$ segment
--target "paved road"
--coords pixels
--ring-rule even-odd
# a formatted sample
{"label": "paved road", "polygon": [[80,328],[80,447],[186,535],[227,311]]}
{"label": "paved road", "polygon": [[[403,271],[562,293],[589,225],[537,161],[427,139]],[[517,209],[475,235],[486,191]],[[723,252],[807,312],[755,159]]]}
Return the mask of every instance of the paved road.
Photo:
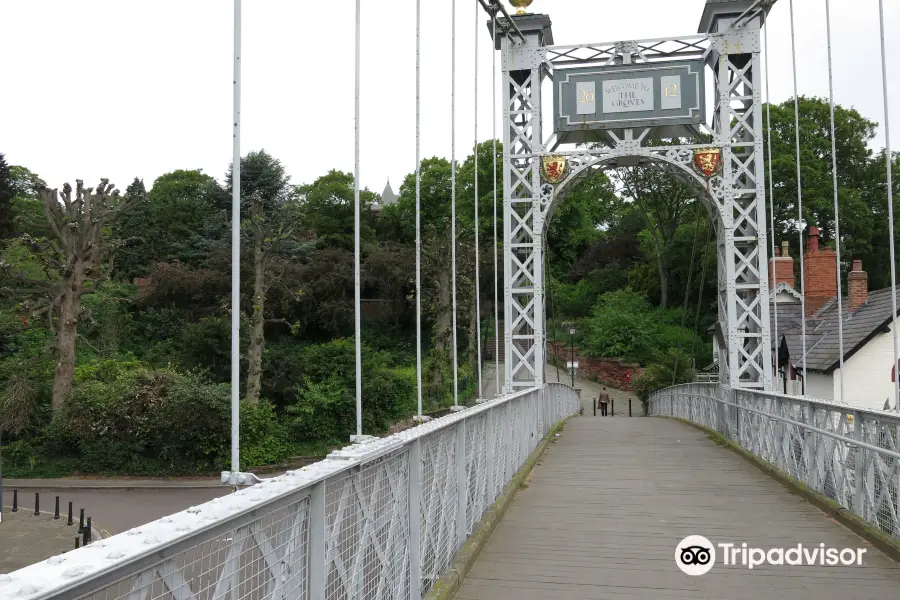
{"label": "paved road", "polygon": [[[587,416],[570,419],[559,441],[551,445],[487,544],[456,597],[460,600],[629,600],[667,598],[721,600],[756,600],[761,598],[834,600],[896,598],[900,584],[900,567],[870,545],[730,451],[711,443],[702,432],[678,422],[657,418],[597,418]],[[694,578],[682,573],[674,563],[675,547],[685,536],[704,535],[715,543],[732,542],[760,548],[825,545],[840,548],[868,548],[863,566],[770,566],[753,569],[721,565],[721,558],[708,574]]]}
{"label": "paved road", "polygon": [[4,508],[3,520],[0,524],[0,574],[5,574],[50,557],[73,549],[78,527],[77,523],[71,527],[66,527],[66,519],[54,520],[52,506],[50,513],[45,510],[38,516],[34,516],[33,509],[29,511],[23,509],[16,512],[11,512],[11,505]]}
{"label": "paved road", "polygon": [[[111,534],[120,533],[148,522],[230,493],[230,487],[220,485],[216,487],[183,489],[137,489],[131,490],[111,489],[107,490],[93,489],[86,490],[80,489],[31,489],[19,491],[19,501],[23,511],[29,508],[33,511],[34,493],[39,491],[43,512],[53,512],[54,496],[59,495],[61,503],[61,512],[66,513],[69,501],[73,502],[74,515],[77,521],[80,508],[84,508],[86,516],[90,516],[95,527]],[[3,491],[7,503],[11,502],[12,490],[8,487]]]}

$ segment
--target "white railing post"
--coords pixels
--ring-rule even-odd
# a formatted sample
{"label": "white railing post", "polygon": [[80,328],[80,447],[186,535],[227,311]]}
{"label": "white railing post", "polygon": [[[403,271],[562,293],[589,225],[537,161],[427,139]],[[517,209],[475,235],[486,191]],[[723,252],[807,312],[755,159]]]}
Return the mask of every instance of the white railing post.
{"label": "white railing post", "polygon": [[496,413],[496,409],[491,408],[486,414],[485,426],[486,462],[485,466],[486,480],[487,505],[491,505],[495,499],[495,485],[494,481],[495,467],[494,461],[495,461],[494,447],[495,441],[494,437]]}
{"label": "white railing post", "polygon": [[[786,473],[785,449],[784,444],[784,423],[777,419],[774,424],[775,448],[776,455],[775,460],[777,468]],[[773,406],[776,416],[782,417],[784,412],[782,405],[782,398],[775,396]]]}
{"label": "white railing post", "polygon": [[[409,529],[408,533],[410,578],[410,599],[418,600],[422,597],[421,590],[422,579],[421,550],[421,503],[422,481],[421,439],[416,439],[409,445],[408,464],[409,473],[408,494],[408,502],[409,512],[408,525]],[[323,598],[325,596],[310,595],[312,599]]]}
{"label": "white railing post", "polygon": [[[807,483],[811,489],[818,490],[817,484],[818,464],[818,460],[816,448],[816,434],[810,430],[806,430],[806,453]],[[806,404],[806,422],[808,425],[815,426],[815,408],[812,403],[807,401]]]}
{"label": "white railing post", "polygon": [[[856,446],[856,452],[854,469],[855,473],[855,494],[852,509],[861,518],[866,519],[866,502],[865,481],[866,477],[865,468],[865,453],[867,450],[860,446]],[[864,442],[864,427],[862,415],[857,411],[853,411],[854,423],[854,439],[858,442]]]}
{"label": "white railing post", "polygon": [[466,465],[467,461],[466,450],[466,425],[467,419],[462,419],[456,426],[456,481],[457,499],[456,518],[457,540],[456,548],[460,548],[467,538],[467,522],[466,513],[468,494],[468,489],[466,473]]}
{"label": "white railing post", "polygon": [[504,431],[504,442],[503,446],[504,458],[504,481],[501,482],[500,490],[502,491],[514,472],[513,443],[513,430],[514,408],[513,404],[514,400],[510,400],[505,403],[506,408],[503,427]]}
{"label": "white railing post", "polygon": [[326,562],[325,536],[326,530],[326,522],[325,499],[326,481],[321,481],[312,487],[310,499],[309,528],[309,598],[325,598]]}

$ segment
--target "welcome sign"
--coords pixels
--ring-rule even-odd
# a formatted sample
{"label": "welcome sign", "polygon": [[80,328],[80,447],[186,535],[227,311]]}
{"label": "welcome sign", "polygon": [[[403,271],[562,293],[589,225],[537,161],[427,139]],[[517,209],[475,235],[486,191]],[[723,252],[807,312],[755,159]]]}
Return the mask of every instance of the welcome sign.
{"label": "welcome sign", "polygon": [[635,64],[567,69],[557,69],[554,73],[554,110],[556,131],[562,132],[676,125],[700,125],[705,119],[704,63],[700,60],[692,60],[650,65]]}

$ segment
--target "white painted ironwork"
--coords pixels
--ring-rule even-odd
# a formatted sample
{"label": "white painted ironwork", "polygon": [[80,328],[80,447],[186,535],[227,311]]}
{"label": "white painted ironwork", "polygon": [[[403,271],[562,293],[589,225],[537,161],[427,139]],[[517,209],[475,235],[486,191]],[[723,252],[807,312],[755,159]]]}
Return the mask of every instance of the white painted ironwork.
{"label": "white painted ironwork", "polygon": [[416,318],[416,368],[417,390],[417,415],[420,421],[423,417],[422,408],[422,362],[421,315],[421,226],[420,203],[421,171],[420,146],[421,136],[420,125],[421,107],[420,103],[421,89],[420,63],[421,59],[421,0],[416,0],[416,112],[415,119],[416,141],[416,178],[415,227],[416,231],[415,242],[416,273],[415,278]]}
{"label": "white painted ironwork", "polygon": [[100,600],[137,600],[278,599],[374,600],[422,598],[447,568],[454,554],[552,425],[578,412],[581,403],[575,389],[554,382],[541,389],[524,390],[434,420],[395,435],[347,447],[314,464],[95,543],[0,577],[0,597],[23,600],[81,598]]}
{"label": "white painted ironwork", "polygon": [[675,416],[708,427],[853,512],[891,536],[900,537],[900,417],[884,411],[868,411],[808,398],[696,383],[671,387],[654,393],[649,400],[649,414],[655,416]]}
{"label": "white painted ironwork", "polygon": [[[241,0],[234,0],[233,95],[233,130],[231,243],[232,247],[231,298],[230,398],[231,404],[231,471],[228,476],[230,480],[240,471],[239,448],[240,405],[239,401],[240,377],[240,231],[241,224],[240,211],[240,177],[241,173],[240,118],[241,83]],[[233,486],[238,482],[232,481]]]}
{"label": "white painted ironwork", "polygon": [[802,368],[802,380],[804,389],[809,381],[807,373],[807,328],[805,291],[806,283],[804,257],[804,243],[803,234],[805,229],[802,205],[802,187],[800,141],[799,99],[797,83],[797,71],[793,0],[789,0],[793,86],[794,96],[795,136],[796,151],[795,160],[797,181],[796,185],[797,197],[799,256],[801,295],[801,312],[803,316],[801,320]]}
{"label": "white painted ironwork", "polygon": [[[768,61],[769,57],[768,38],[768,30],[763,31],[764,39],[766,103],[766,117],[767,163],[768,185],[770,212],[769,217],[770,221],[769,225],[771,252],[773,259],[775,256],[775,225],[774,216],[775,212],[774,197],[774,187],[772,167],[771,116],[771,109]],[[779,355],[780,339],[778,333],[779,329],[778,322],[778,294],[774,294],[773,303],[773,328],[772,335],[774,339],[773,349],[774,355],[773,366],[776,376],[780,364]],[[774,287],[777,281],[773,264],[772,276],[775,281],[769,283]]]}
{"label": "white painted ironwork", "polygon": [[[480,16],[476,6],[475,15],[474,54],[474,144],[473,149],[474,174],[473,178],[474,194],[474,228],[475,234],[474,245],[475,267],[475,292],[477,355],[478,399],[483,398],[483,374],[481,325],[480,284],[480,254],[479,241],[480,237],[479,216],[479,178],[478,157],[479,153],[478,128],[478,58]],[[495,106],[491,109],[496,110]]]}
{"label": "white painted ironwork", "polygon": [[[497,207],[498,203],[497,172],[497,127],[496,123],[497,103],[496,96],[497,80],[496,52],[492,56],[492,167],[493,189],[493,234],[494,274],[494,317],[495,347],[493,355],[495,366],[495,385],[494,392],[495,396],[501,394],[499,367],[499,293],[498,289],[499,285],[498,238],[498,214]],[[498,32],[496,10],[492,14],[492,36],[495,40]],[[508,319],[509,313],[505,313],[503,318]],[[506,365],[510,357],[506,356]],[[507,277],[508,271],[504,271]]]}
{"label": "white painted ironwork", "polygon": [[457,271],[456,242],[456,163],[455,152],[456,130],[456,1],[452,0],[451,5],[451,94],[451,240],[452,272],[452,345],[453,393],[454,406],[458,406],[458,353],[457,330]]}
{"label": "white painted ironwork", "polygon": [[838,170],[835,125],[835,107],[833,85],[833,70],[830,7],[830,0],[825,0],[827,48],[829,83],[830,124],[833,195],[834,205],[836,264],[836,283],[838,310],[839,368],[842,375],[840,379],[838,401],[844,402],[845,395],[844,358],[843,327],[843,310],[841,272],[842,268],[838,179]]}
{"label": "white painted ironwork", "polygon": [[355,390],[356,412],[356,436],[360,438],[363,434],[362,427],[362,384],[361,353],[361,291],[360,272],[361,268],[360,259],[360,72],[361,68],[360,61],[361,29],[360,0],[356,0],[355,15],[355,83],[354,156],[355,160],[354,171],[354,298],[355,316],[354,320],[355,332]]}
{"label": "white painted ironwork", "polygon": [[[534,30],[524,43],[506,37],[501,39],[504,128],[504,167],[505,389],[527,389],[543,382],[545,336],[544,307],[543,235],[554,210],[567,189],[593,169],[615,166],[624,158],[656,166],[691,185],[713,215],[718,239],[719,320],[725,341],[722,358],[724,383],[737,387],[771,389],[773,383],[769,323],[766,213],[762,142],[763,138],[760,92],[760,31],[758,21],[751,21],[738,30],[686,37],[568,46],[542,46]],[[651,64],[702,56],[714,74],[716,94],[712,123],[704,126],[712,136],[712,143],[663,146],[650,146],[652,128],[605,131],[605,145],[565,149],[565,133],[542,137],[541,110],[541,81],[555,69],[574,65]],[[694,150],[712,146],[721,150],[722,172],[706,180],[693,170]],[[566,156],[570,174],[557,186],[541,181],[541,159],[549,154]]]}
{"label": "white painted ironwork", "polygon": [[[885,125],[885,144],[887,200],[889,221],[889,239],[891,282],[892,315],[898,315],[897,302],[897,289],[893,202],[892,165],[894,160],[891,146],[889,94],[885,31],[885,21],[883,0],[879,0],[879,22],[882,78],[883,102]],[[896,324],[892,324],[891,328],[893,344],[893,365],[897,372],[894,381],[894,408],[900,413],[900,370],[896,368],[900,362],[900,343]]]}

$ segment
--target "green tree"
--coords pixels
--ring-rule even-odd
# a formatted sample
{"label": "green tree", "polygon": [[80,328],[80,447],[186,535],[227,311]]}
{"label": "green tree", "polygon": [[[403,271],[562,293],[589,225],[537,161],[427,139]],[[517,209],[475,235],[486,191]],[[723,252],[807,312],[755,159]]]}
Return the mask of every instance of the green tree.
{"label": "green tree", "polygon": [[7,238],[12,236],[15,231],[15,217],[13,205],[14,192],[11,177],[10,169],[5,159],[4,155],[0,152],[0,243]]}
{"label": "green tree", "polygon": [[548,263],[553,274],[558,277],[564,276],[575,262],[596,243],[604,238],[601,227],[607,226],[612,221],[621,201],[615,194],[614,188],[605,173],[597,169],[567,192],[552,215],[547,231],[547,243]]}
{"label": "green tree", "polygon": [[639,166],[619,169],[615,177],[621,185],[621,194],[633,203],[637,211],[642,215],[655,255],[659,279],[660,308],[668,307],[672,264],[670,260],[678,229],[686,216],[697,201],[693,190],[670,175],[652,166],[648,167]]}
{"label": "green tree", "polygon": [[[289,257],[283,254],[303,251],[302,242],[297,235],[299,207],[295,197],[295,189],[289,183],[289,179],[282,164],[263,150],[250,153],[241,159],[240,195],[242,204],[248,208],[247,218],[252,247],[253,285],[249,323],[248,372],[246,398],[252,404],[257,404],[260,398],[263,354],[265,342],[266,298],[270,287],[279,280],[288,266]],[[228,187],[232,187],[232,169],[227,174]]]}
{"label": "green tree", "polygon": [[[300,200],[299,216],[305,228],[316,238],[318,247],[329,247],[353,250],[355,221],[354,212],[354,181],[353,174],[332,170],[325,175],[318,178],[311,184],[298,186],[297,190]],[[362,243],[375,242],[373,223],[374,217],[371,208],[379,197],[368,189],[360,189],[360,238]]]}
{"label": "green tree", "polygon": [[[213,178],[197,170],[177,170],[157,177],[140,210],[126,214],[113,226],[114,234],[124,245],[117,259],[117,273],[128,278],[144,277],[150,274],[155,263],[177,261],[196,266],[206,259],[216,243],[227,236],[226,218],[222,203],[226,192]],[[126,192],[126,196],[142,194],[144,183],[136,179]]]}
{"label": "green tree", "polygon": [[[841,219],[842,250],[849,261],[853,257],[872,257],[874,228],[879,221],[873,213],[872,195],[868,192],[872,187],[872,152],[868,146],[874,137],[877,124],[865,118],[854,109],[836,105],[835,116],[839,206]],[[801,181],[803,198],[803,228],[814,225],[819,227],[823,243],[833,243],[835,231],[831,141],[830,106],[828,99],[801,96],[799,100]],[[798,225],[796,151],[794,100],[790,99],[780,104],[771,106],[771,135],[775,238],[789,240],[796,256]],[[768,140],[762,146],[768,154]]]}

